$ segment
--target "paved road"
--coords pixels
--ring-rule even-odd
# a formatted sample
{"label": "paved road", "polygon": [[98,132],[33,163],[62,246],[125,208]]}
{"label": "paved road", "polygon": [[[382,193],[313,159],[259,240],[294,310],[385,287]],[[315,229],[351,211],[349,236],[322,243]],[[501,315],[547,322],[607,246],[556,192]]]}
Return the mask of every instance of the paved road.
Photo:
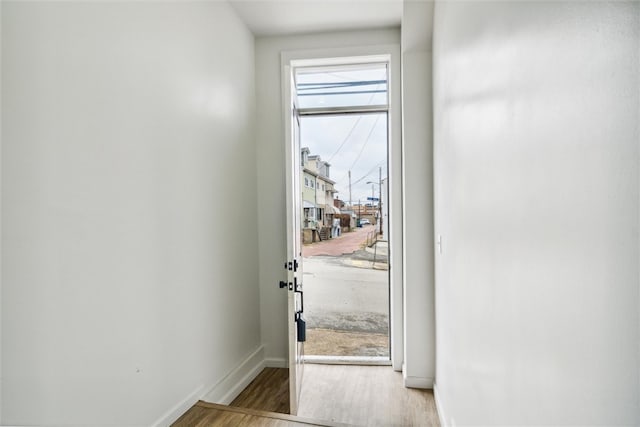
{"label": "paved road", "polygon": [[354,231],[342,233],[341,236],[324,241],[310,244],[303,246],[303,257],[307,257],[321,255],[339,256],[345,254],[350,254],[360,249],[367,239],[367,234],[375,230],[373,226],[369,225],[360,228],[356,228]]}
{"label": "paved road", "polygon": [[305,315],[309,328],[324,328],[344,331],[378,333],[388,333],[388,271],[371,269],[357,268],[349,265],[347,257],[336,257],[314,256],[303,260],[303,276]]}

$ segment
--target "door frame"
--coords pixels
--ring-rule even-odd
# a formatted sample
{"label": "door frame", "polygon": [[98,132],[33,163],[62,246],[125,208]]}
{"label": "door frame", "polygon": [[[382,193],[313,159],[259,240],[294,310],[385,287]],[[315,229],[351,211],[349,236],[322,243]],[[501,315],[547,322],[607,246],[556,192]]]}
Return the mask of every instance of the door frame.
{"label": "door frame", "polygon": [[304,67],[381,62],[389,62],[389,75],[388,150],[389,186],[388,221],[390,256],[389,260],[390,302],[389,312],[390,318],[390,351],[392,368],[396,371],[402,371],[404,359],[403,326],[404,315],[403,304],[403,234],[402,213],[403,205],[401,119],[400,48],[399,43],[382,45],[360,46],[338,48],[286,51],[281,52],[281,67],[284,127],[284,147],[287,158],[292,155],[292,136],[286,120],[292,115],[290,102],[291,84],[291,71],[297,67]]}
{"label": "door frame", "polygon": [[285,285],[287,292],[288,361],[289,377],[289,412],[293,415],[297,415],[302,382],[303,370],[304,340],[300,340],[298,334],[298,321],[304,322],[302,301],[303,295],[302,244],[300,236],[301,232],[301,225],[300,172],[300,121],[295,109],[297,101],[292,85],[293,77],[292,71],[288,66],[283,75],[288,77],[283,100],[288,116],[284,117],[286,138],[289,147],[286,151],[286,226],[287,255],[285,265],[287,272],[287,281]]}

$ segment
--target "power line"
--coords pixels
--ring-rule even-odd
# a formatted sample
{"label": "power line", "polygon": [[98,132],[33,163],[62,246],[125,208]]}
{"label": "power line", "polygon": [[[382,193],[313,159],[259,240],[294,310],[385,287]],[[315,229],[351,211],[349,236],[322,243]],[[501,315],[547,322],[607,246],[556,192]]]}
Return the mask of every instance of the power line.
{"label": "power line", "polygon": [[[386,160],[383,160],[373,166],[365,175],[359,178],[354,182],[353,181],[352,185],[356,184],[360,182],[371,175],[375,170],[377,168],[384,165],[386,162]],[[336,181],[336,184],[342,183],[343,180],[344,182],[344,177],[340,180]]]}
{"label": "power line", "polygon": [[357,80],[359,81],[337,82],[319,82],[297,83],[298,91],[309,90],[317,90],[326,89],[343,88],[361,86],[367,86],[385,84],[388,82],[385,80]]}
{"label": "power line", "polygon": [[[368,80],[344,82],[321,82],[297,83],[297,94],[299,97],[308,96],[331,95],[355,95],[369,93],[386,93],[387,91],[386,87],[387,81],[383,79],[384,80]],[[369,87],[375,85],[375,89],[362,90],[358,90],[359,87]],[[331,89],[342,89],[342,91],[327,91]],[[379,89],[379,85],[384,85],[383,89]],[[352,88],[354,90],[347,90]]]}
{"label": "power line", "polygon": [[[344,145],[353,133],[358,124],[361,120],[363,116],[364,115],[359,115],[357,120],[354,124],[346,137],[342,142],[336,151],[330,158],[328,162],[330,163],[334,157],[338,154]],[[376,94],[372,94],[367,103],[367,105],[370,105],[373,100],[374,95]]]}
{"label": "power line", "polygon": [[[378,90],[378,87],[382,84],[386,86],[389,82],[386,78],[386,68],[382,80],[352,80],[336,74],[328,72],[323,73],[326,75],[332,75],[346,81],[347,82],[297,83],[297,95],[311,95],[313,94],[301,94],[300,91],[309,90],[320,90],[327,89],[344,88],[356,86],[376,86],[374,90],[355,92],[315,93],[312,95],[348,94],[355,95],[355,94],[372,93],[366,105],[370,105],[376,93],[386,93],[388,89]],[[327,162],[330,163],[341,150],[352,135],[364,115],[359,115],[350,130],[337,149],[331,156]],[[378,114],[361,149],[348,172],[348,174],[358,161],[363,153],[380,118]],[[368,176],[376,168],[386,161],[383,161],[378,164],[366,175],[355,182],[356,184]],[[346,175],[336,182],[341,182],[348,176]]]}
{"label": "power line", "polygon": [[351,184],[353,185],[357,184],[363,180],[368,177],[374,172],[376,168],[378,168],[383,165],[383,164],[387,161],[383,160],[377,164],[365,175],[360,178]]}
{"label": "power line", "polygon": [[[378,115],[370,130],[368,135],[358,155],[351,166],[348,170],[354,169],[353,168],[361,156],[364,150],[364,149],[369,141],[372,134],[381,116],[382,115]],[[339,180],[335,182],[339,182],[343,181],[346,176],[346,175]]]}
{"label": "power line", "polygon": [[[361,114],[351,128],[347,135],[343,140],[338,148],[331,156],[327,162],[330,163],[340,151],[349,139],[353,133],[355,129],[361,120],[363,116]],[[338,84],[361,83],[363,82],[345,78],[337,74],[326,72],[325,74],[329,75],[333,75],[344,80],[348,80],[348,83],[335,83]],[[386,73],[386,69],[384,74],[383,72],[383,79],[374,81],[380,82],[376,86],[376,90],[379,84],[387,84]],[[376,93],[372,93],[366,105],[370,105]],[[313,85],[313,83],[302,83],[297,86],[304,85]]]}
{"label": "power line", "polygon": [[362,147],[358,155],[349,169],[349,170],[353,169],[353,168],[360,158],[365,149],[376,126],[381,116],[382,115],[378,115]]}
{"label": "power line", "polygon": [[303,93],[298,93],[299,97],[309,96],[330,95],[356,95],[372,93],[370,94],[382,93],[387,93],[387,89],[383,90],[376,90],[354,91],[345,91],[325,92]]}
{"label": "power line", "polygon": [[364,115],[360,115],[352,127],[348,134],[344,139],[338,148],[330,158],[328,161],[330,164],[333,159],[340,151],[353,133],[356,127],[361,120],[363,116]]}

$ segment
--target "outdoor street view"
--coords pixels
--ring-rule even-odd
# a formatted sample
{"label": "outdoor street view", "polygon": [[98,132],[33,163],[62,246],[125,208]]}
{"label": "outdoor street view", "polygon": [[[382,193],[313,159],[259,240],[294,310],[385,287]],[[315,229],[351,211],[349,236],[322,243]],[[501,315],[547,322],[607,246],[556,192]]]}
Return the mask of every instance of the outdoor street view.
{"label": "outdoor street view", "polygon": [[307,324],[305,356],[326,356],[389,357],[389,296],[387,228],[388,190],[388,72],[386,62],[354,65],[300,68],[296,70],[296,92],[299,103],[300,149],[300,184],[303,257],[304,312]]}
{"label": "outdoor street view", "polygon": [[340,356],[389,356],[389,298],[387,252],[387,241],[378,241],[367,247],[367,239],[372,240],[371,234],[376,233],[376,225],[366,225],[353,231],[326,241],[305,245],[303,249],[304,268],[305,312],[307,323],[307,339],[305,346],[305,355]]}

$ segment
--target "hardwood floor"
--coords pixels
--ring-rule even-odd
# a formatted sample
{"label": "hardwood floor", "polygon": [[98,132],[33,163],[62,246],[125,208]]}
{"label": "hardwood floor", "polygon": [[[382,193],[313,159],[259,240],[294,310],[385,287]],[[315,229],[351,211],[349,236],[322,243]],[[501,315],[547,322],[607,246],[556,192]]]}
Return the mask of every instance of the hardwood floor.
{"label": "hardwood floor", "polygon": [[289,396],[288,369],[276,368],[265,368],[236,398],[229,406],[248,408],[257,410],[289,414]]}
{"label": "hardwood floor", "polygon": [[317,422],[290,415],[272,413],[209,403],[200,401],[193,406],[174,423],[171,427],[268,427],[307,427],[311,426],[332,427],[343,427],[343,425],[332,423],[327,423]]}
{"label": "hardwood floor", "polygon": [[365,426],[440,426],[432,390],[410,389],[403,386],[402,374],[387,366],[353,366],[306,364],[304,368],[304,376],[298,415],[302,417]]}
{"label": "hardwood floor", "polygon": [[288,411],[288,369],[266,368],[232,403],[230,407],[200,402],[183,415],[173,426],[177,427],[206,426],[263,426],[342,425],[365,426],[440,426],[432,390],[408,389],[403,386],[402,373],[394,372],[390,366],[366,366],[305,364],[298,416],[285,415]]}

